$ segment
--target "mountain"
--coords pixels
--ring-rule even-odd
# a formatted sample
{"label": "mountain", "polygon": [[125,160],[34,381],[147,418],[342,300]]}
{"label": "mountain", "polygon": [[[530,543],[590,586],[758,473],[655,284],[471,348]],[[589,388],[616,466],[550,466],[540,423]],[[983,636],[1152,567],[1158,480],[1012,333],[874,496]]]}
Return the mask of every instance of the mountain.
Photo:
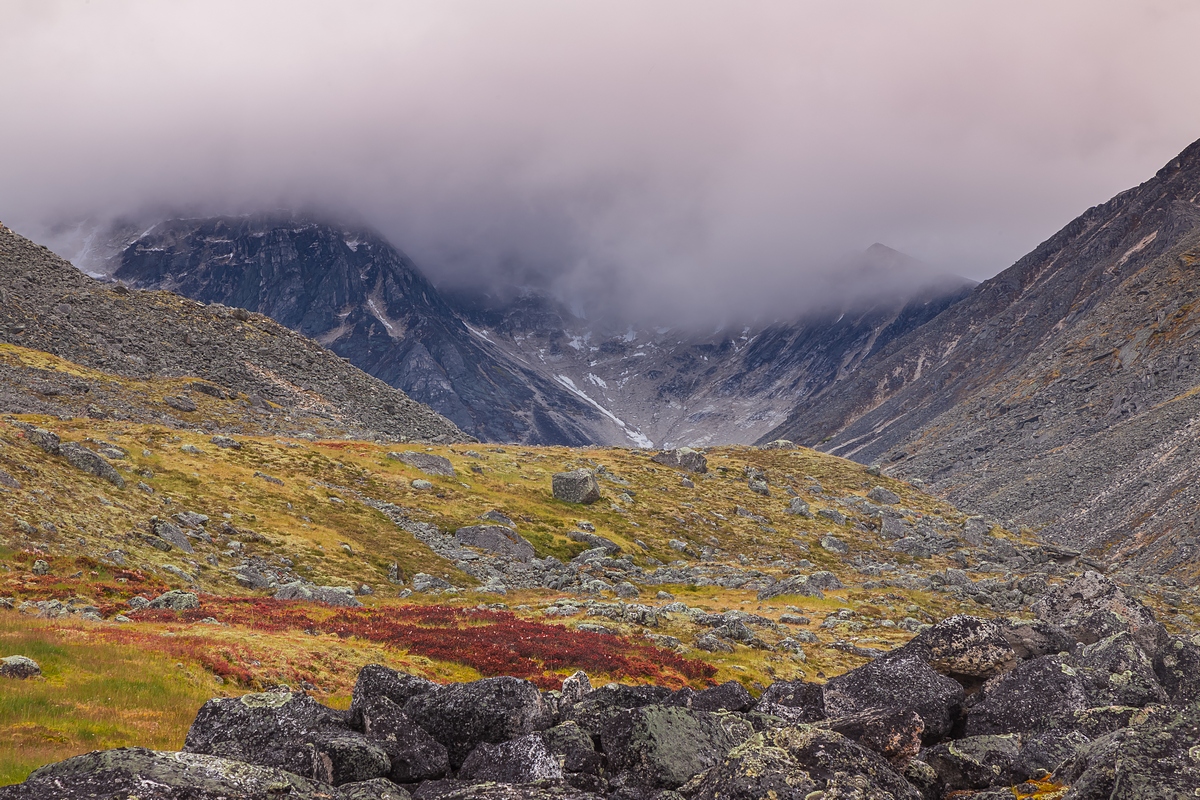
{"label": "mountain", "polygon": [[260,312],[324,345],[363,370],[427,404],[466,431],[482,440],[569,445],[628,442],[624,432],[599,410],[560,385],[506,355],[467,328],[409,259],[370,230],[320,223],[301,216],[267,215],[165,220],[118,246],[112,260],[111,277],[134,287],[168,289],[207,303],[217,302]]}
{"label": "mountain", "polygon": [[891,342],[856,372],[803,399],[785,422],[762,438],[786,437],[864,462],[880,461],[894,474],[926,480],[939,493],[959,505],[1040,529],[1051,539],[1100,551],[1110,563],[1192,577],[1200,572],[1200,553],[1196,541],[1197,474],[1200,461],[1200,307],[1196,302],[1200,241],[1200,145],[1197,141],[1145,182],[1082,214],[1025,257],[926,324]]}
{"label": "mountain", "polygon": [[792,321],[724,327],[700,333],[678,328],[633,327],[584,319],[548,297],[529,291],[507,300],[459,292],[447,298],[467,322],[497,346],[600,405],[649,440],[665,447],[753,442],[785,420],[798,401],[853,373],[864,361],[898,337],[922,325],[968,294],[974,283],[958,277],[933,274],[924,264],[878,243],[829,273],[813,276],[814,294],[832,299]]}
{"label": "mountain", "polygon": [[[236,427],[283,433],[350,433],[359,437],[454,442],[468,439],[452,423],[394,389],[362,373],[318,344],[259,315],[220,305],[206,305],[166,292],[139,292],[98,282],[46,249],[0,225],[0,342],[7,346],[0,364],[0,394],[5,412],[79,415],[160,422],[178,427],[211,398],[232,405],[224,410]],[[117,378],[178,379],[177,395],[146,395],[161,383],[124,392],[114,388]],[[117,408],[103,408],[104,398],[122,399]],[[66,361],[36,357],[34,350]]]}

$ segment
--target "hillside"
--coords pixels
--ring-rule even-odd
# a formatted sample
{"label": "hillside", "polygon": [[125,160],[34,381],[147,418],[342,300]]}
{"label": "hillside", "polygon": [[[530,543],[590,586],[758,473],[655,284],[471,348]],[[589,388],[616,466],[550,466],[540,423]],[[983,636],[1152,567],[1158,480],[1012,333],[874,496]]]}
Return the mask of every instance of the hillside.
{"label": "hillside", "polygon": [[1040,530],[1046,537],[1076,547],[1094,549],[1106,562],[1146,573],[1163,572],[1190,579],[1200,573],[1200,553],[1193,542],[1198,450],[1194,420],[1200,412],[1197,372],[1199,321],[1194,301],[1195,267],[1200,251],[1200,149],[1197,142],[1145,183],[1087,211],[1027,256],[925,325],[892,343],[855,374],[798,405],[787,422],[766,437],[786,436],[865,463],[880,462],[894,475],[926,480],[932,490],[957,504]]}

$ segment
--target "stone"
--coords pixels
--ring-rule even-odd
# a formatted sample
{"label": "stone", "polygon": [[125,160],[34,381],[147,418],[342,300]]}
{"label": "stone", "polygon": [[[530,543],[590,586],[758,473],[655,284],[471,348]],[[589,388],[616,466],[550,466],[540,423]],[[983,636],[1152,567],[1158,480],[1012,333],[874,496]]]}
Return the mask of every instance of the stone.
{"label": "stone", "polygon": [[338,800],[412,800],[410,793],[389,780],[382,778],[376,778],[371,780],[342,784],[338,788]]}
{"label": "stone", "polygon": [[614,555],[621,552],[621,547],[611,540],[603,536],[598,535],[593,532],[577,531],[572,531],[568,533],[568,537],[574,541],[585,543],[591,548],[601,548],[609,555]]}
{"label": "stone", "polygon": [[610,683],[586,694],[571,707],[566,716],[567,720],[577,723],[589,736],[599,737],[604,725],[610,719],[626,710],[661,703],[672,693],[670,689],[664,687]]}
{"label": "stone", "polygon": [[1140,707],[1168,701],[1167,693],[1156,675],[1154,662],[1140,649],[1130,632],[1125,631],[1080,648],[1073,656],[1073,661],[1085,684],[1091,706],[1121,706]]}
{"label": "stone", "polygon": [[205,451],[191,444],[185,444],[180,447],[181,452],[191,455],[202,455]]}
{"label": "stone", "polygon": [[444,686],[430,692],[417,695],[406,702],[403,712],[447,748],[451,767],[458,770],[474,747],[485,742],[494,744],[516,738],[549,727],[552,721],[549,711],[540,693],[532,683],[512,677],[494,677],[469,683]]}
{"label": "stone", "polygon": [[196,594],[180,590],[172,590],[162,594],[150,601],[148,607],[155,609],[166,609],[178,612],[199,608],[201,602]]}
{"label": "stone", "polygon": [[307,779],[288,771],[205,754],[164,752],[137,748],[123,748],[88,753],[37,769],[20,785],[0,789],[0,794],[7,800],[93,800],[97,798],[137,798],[144,800],[216,800],[236,797],[240,800],[276,800],[282,796],[292,800],[331,800],[340,795],[328,784]]}
{"label": "stone", "polygon": [[651,461],[663,465],[697,474],[707,473],[707,460],[704,454],[687,447],[662,451],[651,457]]}
{"label": "stone", "polygon": [[813,516],[809,504],[800,498],[793,498],[784,513],[799,516],[806,519],[811,519]]}
{"label": "stone", "polygon": [[51,572],[50,564],[45,559],[36,559],[31,568],[31,572],[36,576],[45,576]]}
{"label": "stone", "polygon": [[579,773],[591,775],[598,775],[602,773],[604,765],[604,757],[596,752],[593,740],[576,722],[567,721],[539,733],[547,750],[557,758],[564,773]]}
{"label": "stone", "polygon": [[74,443],[65,443],[60,448],[60,453],[71,465],[84,472],[100,478],[120,488],[125,488],[125,480],[107,460],[97,453]]}
{"label": "stone", "polygon": [[823,686],[819,684],[797,681],[775,681],[761,695],[755,709],[761,713],[779,717],[791,724],[812,723],[826,718]]}
{"label": "stone", "polygon": [[925,726],[922,717],[913,710],[870,708],[863,711],[837,717],[829,722],[830,729],[854,741],[863,747],[882,756],[896,771],[901,771],[920,753]]}
{"label": "stone", "polygon": [[444,777],[449,771],[449,761],[447,749],[406,715],[398,704],[386,695],[375,695],[359,700],[362,696],[356,692],[355,699],[359,706],[351,708],[356,722],[368,740],[382,749],[389,759],[388,777],[394,782],[407,784]]}
{"label": "stone", "polygon": [[740,712],[748,711],[754,704],[754,700],[747,689],[736,681],[731,681],[699,691],[688,688],[680,689],[665,700],[663,705],[689,708],[696,711],[717,711]]}
{"label": "stone", "polygon": [[1012,734],[965,737],[931,747],[922,757],[935,770],[944,792],[978,790],[994,786],[1010,786],[1018,781],[1014,776],[1014,766],[1018,759],[1021,745],[1019,736]]}
{"label": "stone", "polygon": [[1090,570],[1070,582],[1053,587],[1034,603],[1032,609],[1040,619],[1062,628],[1084,644],[1090,644],[1121,630],[1129,630],[1142,647],[1153,657],[1166,639],[1165,633],[1148,608],[1127,596],[1119,586],[1099,573]]}
{"label": "stone", "polygon": [[452,477],[456,475],[452,462],[447,458],[430,453],[416,451],[388,452],[387,458],[399,461],[424,473],[430,475],[448,477]]}
{"label": "stone", "polygon": [[422,479],[415,479],[410,482],[410,486],[415,490],[422,491],[427,491],[433,489],[433,485],[430,481]]}
{"label": "stone", "polygon": [[185,533],[175,524],[155,518],[150,519],[151,529],[158,538],[172,546],[178,548],[187,553],[195,553],[194,549]]}
{"label": "stone", "polygon": [[360,725],[360,710],[368,703],[377,698],[384,697],[392,701],[398,708],[402,708],[411,698],[436,690],[439,685],[427,679],[400,672],[379,664],[367,664],[359,671],[353,691],[350,709],[350,718],[354,724]]}
{"label": "stone", "polygon": [[356,597],[353,587],[321,586],[306,583],[302,581],[293,581],[279,586],[274,596],[276,600],[299,600],[320,603],[331,606],[357,608],[363,605]]}
{"label": "stone", "polygon": [[985,679],[1016,667],[1018,659],[1001,626],[995,622],[959,613],[923,630],[912,640],[894,652],[895,655],[913,655],[923,660],[943,675]]}
{"label": "stone", "polygon": [[961,710],[965,694],[959,683],[936,672],[921,659],[910,657],[881,658],[829,680],[824,687],[825,712],[830,719],[875,708],[916,711],[924,722],[924,742],[929,743],[938,741],[950,732]]}
{"label": "stone", "polygon": [[798,449],[798,446],[792,441],[784,439],[776,439],[761,446],[760,449],[765,450],[777,450],[788,451]]}
{"label": "stone", "polygon": [[569,709],[593,690],[587,672],[577,671],[564,679],[560,691],[560,709]]}
{"label": "stone", "polygon": [[590,504],[600,499],[600,493],[599,486],[593,474],[586,470],[581,469],[570,472],[557,473],[552,476],[552,491],[555,498],[566,502],[580,504]]}
{"label": "stone", "polygon": [[195,412],[198,408],[195,402],[191,398],[184,396],[178,396],[168,395],[163,397],[163,403],[175,410],[186,413]]}
{"label": "stone", "polygon": [[769,485],[765,480],[759,479],[752,479],[748,481],[748,488],[753,492],[765,496],[770,496],[770,490]]}
{"label": "stone", "polygon": [[457,529],[454,536],[457,543],[504,555],[526,564],[536,556],[533,545],[509,527],[498,525],[474,525]]}
{"label": "stone", "polygon": [[516,528],[513,520],[502,512],[494,509],[485,513],[478,518],[481,520],[490,522],[512,528]]}
{"label": "stone", "polygon": [[624,599],[633,599],[640,596],[640,590],[633,584],[627,581],[623,581],[614,585],[614,591],[617,597]]}
{"label": "stone", "polygon": [[628,781],[636,785],[661,788],[677,788],[697,774],[720,763],[731,749],[754,734],[751,724],[736,716],[693,711],[685,708],[651,705],[621,712],[605,722],[601,735],[601,744],[613,773],[625,773]]}
{"label": "stone", "polygon": [[549,752],[541,736],[534,733],[508,741],[496,744],[485,742],[478,745],[465,760],[458,774],[459,779],[474,781],[494,781],[508,783],[524,783],[559,780],[563,779],[563,769],[557,758]]}
{"label": "stone", "polygon": [[1013,670],[990,679],[981,689],[981,697],[968,709],[965,730],[967,736],[1010,733],[1037,734],[1060,725],[1062,720],[1071,718],[1074,713],[1086,709],[1089,704],[1085,686],[1077,670],[1071,666],[1068,659],[1058,656],[1045,656],[1018,664]]}
{"label": "stone", "polygon": [[828,552],[843,556],[849,552],[849,547],[847,543],[840,539],[830,534],[826,534],[819,539],[819,543],[820,547]]}
{"label": "stone", "polygon": [[210,442],[219,448],[241,450],[242,444],[236,440],[230,437],[221,435],[215,435],[210,438]]}
{"label": "stone", "polygon": [[451,584],[447,581],[441,578],[423,573],[416,573],[412,579],[412,590],[418,592],[423,592],[438,591],[451,588]]}
{"label": "stone", "polygon": [[34,660],[22,655],[12,655],[0,659],[0,678],[28,679],[41,676],[41,666]]}
{"label": "stone", "polygon": [[867,494],[867,498],[873,502],[886,505],[893,505],[900,503],[900,498],[897,494],[882,486],[874,486]]}
{"label": "stone", "polygon": [[52,455],[59,455],[61,443],[57,434],[42,428],[24,428],[23,431],[26,439],[44,451]]}
{"label": "stone", "polygon": [[7,472],[0,470],[0,486],[11,489],[20,489],[21,485],[19,481]]}

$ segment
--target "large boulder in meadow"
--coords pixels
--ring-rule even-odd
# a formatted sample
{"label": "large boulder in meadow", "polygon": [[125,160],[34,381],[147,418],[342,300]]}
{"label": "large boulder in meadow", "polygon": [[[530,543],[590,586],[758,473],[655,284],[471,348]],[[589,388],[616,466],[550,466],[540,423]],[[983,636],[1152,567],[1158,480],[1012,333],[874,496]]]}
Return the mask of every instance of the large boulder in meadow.
{"label": "large boulder in meadow", "polygon": [[285,690],[209,700],[201,709],[188,732],[184,747],[185,752],[217,756],[285,770],[310,779],[335,784],[354,782],[385,776],[390,772],[390,761],[383,749],[348,727],[344,713],[321,705],[306,695]]}
{"label": "large boulder in meadow", "polygon": [[456,529],[455,539],[458,543],[506,556],[522,562],[529,562],[536,556],[532,544],[514,530],[508,527],[499,525],[473,525]]}
{"label": "large boulder in meadow", "polygon": [[825,712],[830,719],[865,711],[872,708],[915,711],[924,721],[924,742],[929,743],[938,741],[949,734],[960,713],[964,699],[964,689],[959,683],[938,673],[921,659],[909,657],[881,658],[829,680],[824,687]]}
{"label": "large boulder in meadow", "polygon": [[199,597],[194,593],[178,590],[170,590],[153,599],[149,604],[149,608],[171,610],[179,612],[199,608],[200,604]]}
{"label": "large boulder in meadow", "polygon": [[0,678],[28,679],[41,676],[41,666],[34,660],[22,655],[8,656],[0,659]]}
{"label": "large boulder in meadow", "polygon": [[537,688],[531,682],[511,677],[492,677],[469,683],[447,685],[430,692],[413,696],[404,706],[404,713],[446,747],[452,769],[460,768],[470,752],[482,743],[496,744],[550,727],[552,716]]}
{"label": "large boulder in meadow", "polygon": [[35,770],[24,783],[0,789],[0,798],[8,800],[90,800],[101,798],[136,798],[143,800],[271,800],[285,797],[289,800],[333,800],[341,795],[329,784],[307,779],[289,771],[203,754],[154,751],[140,748],[123,748],[88,753]]}
{"label": "large boulder in meadow", "polygon": [[662,451],[651,457],[652,462],[698,474],[703,474],[707,472],[707,459],[703,454],[690,448],[681,448]]}
{"label": "large boulder in meadow", "polygon": [[674,788],[683,784],[699,773],[720,763],[731,749],[754,734],[753,726],[737,715],[694,711],[680,707],[653,705],[621,712],[605,722],[600,741],[612,773],[621,775],[630,784],[647,787]]}
{"label": "large boulder in meadow", "polygon": [[320,603],[326,605],[338,607],[361,607],[362,603],[355,598],[353,587],[321,586],[301,581],[293,581],[279,586],[274,596],[276,600],[297,600]]}
{"label": "large boulder in meadow", "polygon": [[552,491],[555,498],[566,502],[580,504],[588,504],[593,503],[600,499],[600,489],[594,475],[588,470],[581,469],[569,472],[555,473],[552,477]]}
{"label": "large boulder in meadow", "polygon": [[74,467],[84,472],[107,481],[119,488],[125,488],[125,480],[105,458],[94,452],[76,443],[67,443],[60,446],[60,454]]}
{"label": "large boulder in meadow", "polygon": [[429,453],[414,451],[388,452],[388,458],[402,462],[426,474],[447,477],[454,477],[455,471],[452,463],[445,457]]}

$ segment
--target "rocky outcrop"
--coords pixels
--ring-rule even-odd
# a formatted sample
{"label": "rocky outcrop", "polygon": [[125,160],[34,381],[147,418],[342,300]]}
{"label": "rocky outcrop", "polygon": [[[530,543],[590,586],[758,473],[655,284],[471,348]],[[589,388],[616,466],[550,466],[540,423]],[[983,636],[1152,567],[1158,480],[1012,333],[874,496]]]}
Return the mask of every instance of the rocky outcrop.
{"label": "rocky outcrop", "polygon": [[[526,681],[502,677],[442,686],[375,664],[361,670],[348,713],[335,710],[288,689],[210,701],[198,712],[181,755],[128,750],[92,754],[38,770],[25,784],[0,790],[0,799],[47,797],[89,797],[86,781],[151,800],[266,796],[265,780],[299,798],[380,798],[408,791],[415,798],[550,798],[585,800],[849,797],[921,798],[1010,796],[1011,787],[1035,779],[1073,800],[1177,798],[1200,786],[1200,764],[1194,755],[1200,730],[1194,675],[1185,674],[1200,652],[1193,639],[1137,636],[1158,625],[1150,611],[1122,593],[1119,617],[1113,607],[1116,587],[1100,575],[1086,575],[1047,593],[1036,607],[1056,621],[1095,620],[1108,635],[1074,624],[1062,651],[1048,654],[1039,646],[1012,648],[1013,632],[1056,625],[1047,620],[996,621],[958,615],[926,629],[907,645],[820,685],[801,681],[773,683],[756,700],[736,681],[702,689],[610,684],[596,688],[579,673],[564,680],[561,692],[542,692]],[[1071,598],[1066,617],[1060,599]]]}
{"label": "rocky outcrop", "polygon": [[580,504],[588,504],[598,501],[601,496],[599,486],[594,475],[588,470],[581,469],[569,472],[557,473],[552,476],[552,491],[555,498],[566,502]]}

